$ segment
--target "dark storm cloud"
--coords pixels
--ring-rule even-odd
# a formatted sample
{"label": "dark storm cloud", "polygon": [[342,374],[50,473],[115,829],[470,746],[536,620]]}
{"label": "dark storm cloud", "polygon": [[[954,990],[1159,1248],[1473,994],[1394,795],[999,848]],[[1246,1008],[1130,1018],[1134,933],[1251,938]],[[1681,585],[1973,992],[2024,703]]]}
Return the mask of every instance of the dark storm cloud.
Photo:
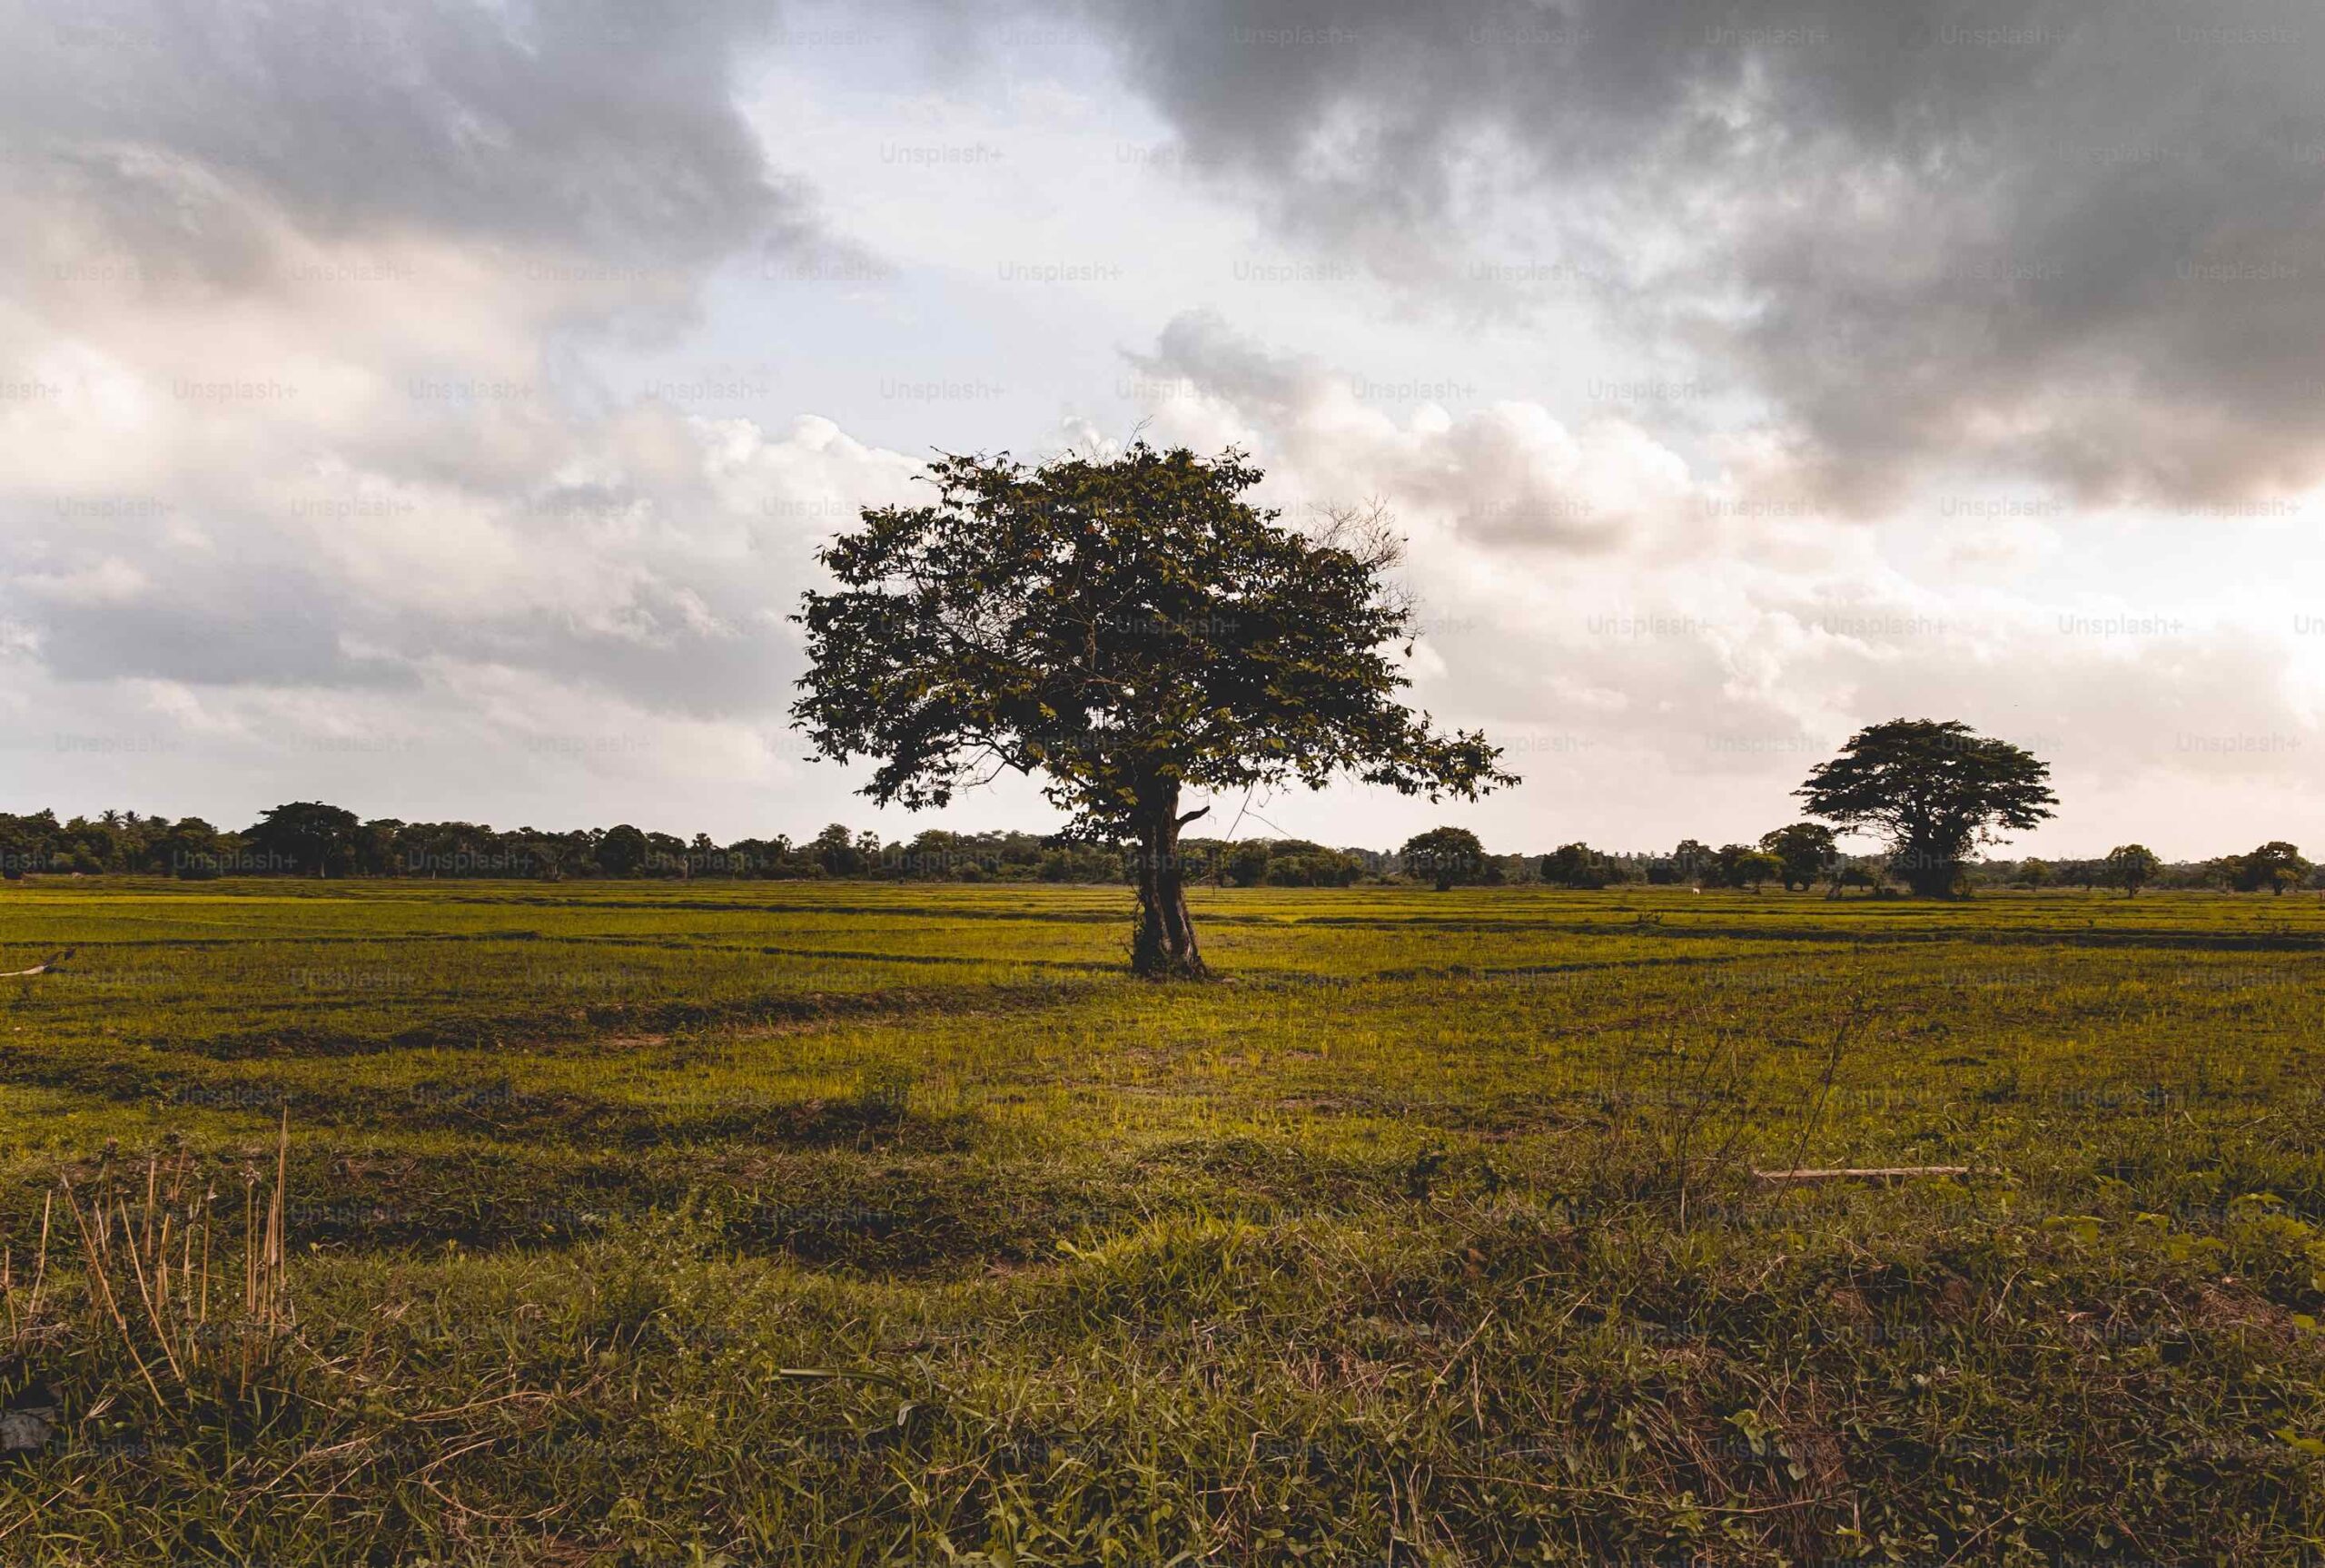
{"label": "dark storm cloud", "polygon": [[604,0],[507,7],[439,0],[409,5],[341,5],[321,0],[192,5],[163,0],[15,0],[0,29],[0,169],[33,201],[74,203],[130,256],[212,281],[251,282],[266,260],[262,238],[238,221],[238,201],[252,198],[322,239],[413,232],[584,254],[607,264],[689,266],[795,219],[727,92],[730,64],[768,18],[764,5]]}
{"label": "dark storm cloud", "polygon": [[1106,1],[1090,7],[1135,83],[1173,123],[1193,165],[1260,196],[1291,230],[1423,288],[1454,288],[1459,258],[1511,217],[1543,220],[1595,268],[1621,264],[1635,321],[1735,357],[1807,432],[1825,482],[1842,498],[1872,504],[1915,466],[1938,461],[2022,467],[2090,498],[2201,503],[2314,482],[2325,463],[2325,14],[2298,0],[2134,0],[2100,5],[2013,0],[1905,6],[1838,0],[1570,0],[1567,3],[1220,0],[1164,7]]}

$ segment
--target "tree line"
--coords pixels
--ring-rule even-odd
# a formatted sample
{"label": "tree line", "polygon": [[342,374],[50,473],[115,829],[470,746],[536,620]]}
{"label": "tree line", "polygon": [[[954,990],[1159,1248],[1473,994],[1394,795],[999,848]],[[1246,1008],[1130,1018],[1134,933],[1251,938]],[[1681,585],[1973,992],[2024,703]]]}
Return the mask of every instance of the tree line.
{"label": "tree line", "polygon": [[[1797,892],[1821,888],[1833,898],[1855,891],[1879,897],[1912,885],[1895,852],[1852,855],[1839,851],[1831,828],[1804,822],[1767,833],[1752,843],[1729,843],[1715,849],[1699,840],[1685,839],[1667,853],[1605,852],[1576,841],[1537,858],[1481,854],[1475,836],[1459,828],[1437,829],[1409,841],[1400,859],[1410,880],[1432,882],[1440,888],[1529,882],[1574,890],[1597,890],[1630,885],[1759,890],[1772,884]],[[2303,888],[2325,888],[2325,868],[2314,866],[2288,841],[2271,841],[2246,853],[2168,863],[2141,843],[2119,846],[2106,856],[2057,860],[1981,857],[1953,867],[1952,893],[2003,888],[2117,890],[2132,896],[2144,889],[2283,892]],[[1526,862],[1523,872],[1512,870],[1511,861]]]}
{"label": "tree line", "polygon": [[987,877],[1066,882],[1120,880],[1120,854],[1031,833],[924,832],[909,841],[892,842],[836,823],[797,841],[785,834],[721,843],[700,832],[688,837],[629,825],[564,831],[361,818],[353,812],[322,802],[292,802],[272,808],[248,827],[229,831],[195,816],[175,819],[114,810],[60,822],[54,812],[0,816],[0,873],[158,874],[193,880],[251,876],[570,879],[574,878],[932,878],[971,882]]}
{"label": "tree line", "polygon": [[[371,818],[319,802],[275,806],[245,829],[224,831],[202,819],[114,810],[62,820],[52,811],[0,817],[0,874],[156,874],[191,880],[248,876],[573,879],[822,879],[1128,883],[1136,873],[1124,849],[1024,832],[928,830],[895,841],[834,823],[810,837],[748,837],[724,843],[623,825],[563,832]],[[1489,853],[1470,830],[1450,825],[1414,835],[1395,850],[1333,846],[1299,838],[1182,838],[1179,849],[1189,881],[1222,887],[1343,887],[1373,883],[1459,887],[1540,885],[1583,891],[1643,885],[1880,894],[1900,882],[1890,854],[1846,855],[1826,825],[1803,822],[1717,849],[1690,837],[1666,853],[1602,851],[1576,841],[1545,853]],[[2168,864],[2138,844],[2094,859],[1982,859],[1964,864],[1964,888],[2289,891],[2325,881],[2292,843],[2274,840],[2248,853]]]}
{"label": "tree line", "polygon": [[[196,881],[235,876],[479,878],[821,879],[1124,883],[1133,874],[1123,849],[1054,833],[928,830],[897,841],[835,823],[811,836],[747,837],[722,843],[701,832],[688,837],[628,825],[567,831],[361,818],[350,810],[319,802],[292,802],[272,808],[248,827],[223,831],[205,820],[117,810],[60,820],[53,810],[0,817],[0,873],[14,880],[28,874],[151,874]],[[1394,853],[1290,839],[1227,841],[1191,837],[1179,845],[1192,876],[1228,886],[1341,886],[1396,873]],[[1524,856],[1504,856],[1513,873]]]}

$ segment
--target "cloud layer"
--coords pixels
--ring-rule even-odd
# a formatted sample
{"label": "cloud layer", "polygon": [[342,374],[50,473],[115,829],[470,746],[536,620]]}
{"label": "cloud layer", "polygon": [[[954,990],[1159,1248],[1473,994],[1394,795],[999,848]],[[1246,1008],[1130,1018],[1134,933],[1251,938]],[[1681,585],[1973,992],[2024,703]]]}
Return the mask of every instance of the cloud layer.
{"label": "cloud layer", "polygon": [[84,789],[92,769],[133,782],[141,800],[235,779],[237,794],[363,778],[457,778],[461,756],[515,758],[519,775],[655,774],[707,749],[723,776],[767,780],[794,754],[769,711],[792,656],[784,615],[806,571],[808,543],[909,470],[808,416],[773,434],[607,392],[587,360],[591,345],[665,339],[694,315],[705,279],[733,256],[807,256],[820,240],[792,181],[774,167],[731,96],[771,21],[760,5],[418,6],[391,15],[318,5],[226,7],[201,18],[161,3],[19,10],[0,69],[0,215],[15,238],[0,264],[0,652],[20,774],[33,790]]}
{"label": "cloud layer", "polygon": [[2325,16],[2297,0],[2138,0],[2096,8],[2045,0],[1976,0],[1903,10],[1827,0],[1459,0],[1435,6],[1208,0],[1188,7],[1101,6],[1128,74],[1174,125],[1194,166],[1262,199],[1282,225],[1436,297],[1527,267],[1592,279],[1644,328],[1737,368],[1808,441],[1828,494],[1863,509],[1891,501],[1915,471],[1962,466],[2021,470],[2089,501],[2206,502],[2277,495],[2317,481],[2325,448]]}

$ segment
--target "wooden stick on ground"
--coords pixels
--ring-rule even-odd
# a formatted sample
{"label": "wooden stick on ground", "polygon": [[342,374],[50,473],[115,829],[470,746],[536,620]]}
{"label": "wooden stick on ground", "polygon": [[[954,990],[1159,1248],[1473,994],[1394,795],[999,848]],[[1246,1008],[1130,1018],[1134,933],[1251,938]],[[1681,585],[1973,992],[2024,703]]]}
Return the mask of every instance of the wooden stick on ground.
{"label": "wooden stick on ground", "polygon": [[1815,1169],[1779,1170],[1755,1170],[1754,1175],[1759,1180],[1771,1183],[1855,1179],[1881,1179],[1924,1177],[1966,1176],[1970,1168],[1960,1166],[1924,1166],[1867,1169]]}

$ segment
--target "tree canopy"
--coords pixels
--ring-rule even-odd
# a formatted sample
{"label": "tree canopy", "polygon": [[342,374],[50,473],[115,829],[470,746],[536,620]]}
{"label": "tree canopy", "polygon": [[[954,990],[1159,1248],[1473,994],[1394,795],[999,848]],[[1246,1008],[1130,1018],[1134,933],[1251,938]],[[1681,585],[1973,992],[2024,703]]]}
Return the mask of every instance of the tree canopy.
{"label": "tree canopy", "polygon": [[1613,873],[1604,856],[1584,843],[1574,841],[1540,858],[1539,875],[1546,883],[1578,890],[1594,890],[1605,887],[1613,878]]}
{"label": "tree canopy", "polygon": [[1408,681],[1391,651],[1411,646],[1412,606],[1388,579],[1399,556],[1395,538],[1370,520],[1345,517],[1302,533],[1243,498],[1262,475],[1234,449],[1213,459],[1137,444],[1112,459],[1073,456],[1030,468],[1007,457],[945,455],[931,465],[933,504],[875,508],[818,555],[837,587],[803,597],[810,666],[792,714],[824,757],[880,759],[864,794],[911,809],[945,804],[960,788],[1010,770],[1034,776],[1079,838],[1135,846],[1141,908],[1133,962],[1142,974],[1202,973],[1176,848],[1180,830],[1209,807],[1181,813],[1182,792],[1246,790],[1292,782],[1317,787],[1343,774],[1409,794],[1469,798],[1514,780],[1480,733],[1441,734],[1398,700]]}
{"label": "tree canopy", "polygon": [[245,836],[262,855],[278,859],[290,868],[319,875],[352,868],[353,840],[360,820],[351,811],[317,802],[292,802],[265,811]]}
{"label": "tree canopy", "polygon": [[2109,884],[2122,887],[2127,897],[2136,895],[2140,889],[2154,879],[2161,868],[2160,859],[2142,843],[2118,845],[2109,853],[2103,863],[2104,876]]}
{"label": "tree canopy", "polygon": [[1438,891],[1447,891],[1455,886],[1499,880],[1499,868],[1488,860],[1480,840],[1469,830],[1445,825],[1408,838],[1398,853],[1407,873],[1430,880]]}
{"label": "tree canopy", "polygon": [[2047,784],[2048,765],[2010,743],[1978,735],[1962,722],[1897,719],[1868,727],[1852,737],[1836,758],[1818,766],[1796,794],[1806,801],[1808,813],[1848,829],[1875,830],[1889,838],[1893,869],[1920,895],[1945,896],[1956,891],[1969,850],[2010,832],[2029,829],[2053,814],[2056,798]]}
{"label": "tree canopy", "polygon": [[2291,842],[2269,841],[2245,855],[2230,857],[2229,869],[2231,887],[2238,892],[2267,891],[2278,894],[2300,885],[2312,868]]}
{"label": "tree canopy", "polygon": [[1759,848],[1776,858],[1781,881],[1788,891],[1796,887],[1804,891],[1836,871],[1840,862],[1833,830],[1820,823],[1800,823],[1767,833],[1759,840]]}

